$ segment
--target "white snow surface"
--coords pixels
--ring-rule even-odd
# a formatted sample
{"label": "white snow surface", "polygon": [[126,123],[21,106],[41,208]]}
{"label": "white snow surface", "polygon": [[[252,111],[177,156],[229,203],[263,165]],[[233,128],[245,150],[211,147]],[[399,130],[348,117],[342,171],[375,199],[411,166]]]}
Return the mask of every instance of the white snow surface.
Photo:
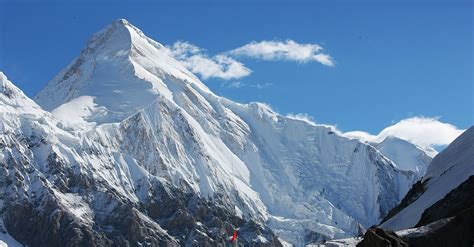
{"label": "white snow surface", "polygon": [[409,171],[415,172],[419,178],[423,177],[429,164],[434,156],[430,156],[434,153],[407,141],[393,136],[390,136],[385,138],[382,142],[378,143],[372,143],[382,154],[391,160],[399,169]]}
{"label": "white snow surface", "polygon": [[446,196],[449,192],[457,187],[463,182],[467,180],[470,176],[474,174],[474,127],[471,127],[462,134],[437,156],[433,160],[429,166],[422,182],[426,182],[425,186],[426,190],[420,197],[387,221],[382,224],[381,227],[394,230],[400,230],[413,227],[420,219],[423,212],[429,207]]}
{"label": "white snow surface", "polygon": [[401,237],[413,237],[413,238],[421,236],[433,232],[442,227],[451,221],[454,217],[449,217],[451,218],[445,218],[431,223],[427,225],[416,228],[412,228],[401,230],[396,232],[397,235]]}
{"label": "white snow surface", "polygon": [[71,125],[80,130],[89,129],[95,126],[95,122],[88,122],[87,120],[94,117],[98,115],[102,116],[107,114],[105,107],[98,108],[94,102],[94,98],[90,96],[80,96],[58,107],[52,111],[52,114],[62,121]]}
{"label": "white snow surface", "polygon": [[417,145],[407,140],[395,136],[389,135],[382,138],[376,138],[365,132],[361,131],[354,131],[343,133],[344,136],[353,139],[358,139],[372,145],[385,156],[391,160],[395,165],[399,169],[416,173],[418,179],[421,179],[424,175],[429,164],[437,154],[437,151],[430,147]]}
{"label": "white snow surface", "polygon": [[[118,20],[93,36],[79,57],[51,81],[36,97],[37,102],[48,112],[43,110],[9,82],[3,74],[0,98],[0,137],[5,144],[14,143],[13,135],[44,136],[48,144],[35,147],[21,158],[30,160],[35,171],[19,191],[19,197],[28,197],[31,190],[37,190],[36,182],[53,188],[38,177],[49,179],[46,159],[53,152],[59,161],[68,163],[76,171],[103,182],[122,197],[133,202],[140,202],[149,196],[149,184],[153,179],[167,182],[172,186],[210,198],[217,194],[227,195],[239,215],[269,226],[284,240],[292,244],[303,245],[305,233],[313,231],[333,239],[355,235],[360,229],[377,223],[405,194],[416,178],[415,173],[401,170],[372,146],[355,139],[349,139],[328,126],[318,125],[280,115],[261,103],[239,104],[215,95],[195,76],[169,55],[169,51],[160,44],[148,38],[139,30],[125,20]],[[94,208],[86,198],[73,194],[66,194],[56,191],[61,203],[71,208],[70,213],[87,222],[93,219]],[[0,160],[10,157],[11,153],[0,153]]]}
{"label": "white snow surface", "polygon": [[[77,122],[77,118],[85,118],[84,121],[101,123],[118,122],[133,114],[155,101],[158,95],[162,95],[168,99],[172,99],[173,91],[183,85],[191,84],[196,87],[207,92],[210,90],[180,63],[171,57],[168,50],[160,44],[148,38],[139,30],[124,20],[118,20],[94,35],[78,58],[73,61],[70,65],[56,76],[36,97],[36,101],[40,103],[45,110],[56,112],[54,109],[68,102],[74,105],[67,107],[80,107],[75,111],[68,111],[67,115]],[[93,106],[99,108],[100,112],[93,114],[84,114],[83,108],[90,108]],[[64,109],[58,109],[63,114]],[[93,99],[93,103],[89,99]]]}

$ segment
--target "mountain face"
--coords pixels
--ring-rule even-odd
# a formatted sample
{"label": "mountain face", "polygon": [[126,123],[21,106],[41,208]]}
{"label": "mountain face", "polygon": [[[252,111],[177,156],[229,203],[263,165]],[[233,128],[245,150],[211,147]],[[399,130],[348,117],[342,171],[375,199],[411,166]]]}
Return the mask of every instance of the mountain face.
{"label": "mountain face", "polygon": [[80,56],[61,72],[42,90],[38,94],[35,99],[46,111],[52,111],[59,118],[77,124],[92,123],[97,124],[119,122],[143,109],[161,97],[173,102],[175,94],[180,93],[185,89],[194,90],[210,93],[209,89],[195,76],[169,55],[169,51],[160,44],[148,38],[139,30],[124,20],[118,20],[94,35],[82,51]]}
{"label": "mountain face", "polygon": [[374,226],[367,230],[363,237],[333,240],[326,242],[324,246],[387,246],[387,242],[394,246],[441,246],[473,246],[474,242],[474,139],[474,125],[462,134],[437,156],[431,162],[425,177],[413,185],[400,204],[393,208],[378,227]]}
{"label": "mountain face", "polygon": [[467,130],[438,155],[433,160],[429,166],[425,175],[422,180],[417,183],[402,201],[405,201],[404,205],[397,207],[394,212],[391,212],[392,217],[390,217],[381,224],[381,227],[394,230],[400,230],[418,226],[423,226],[438,220],[454,216],[464,210],[468,210],[472,206],[474,195],[473,191],[474,161],[474,126]]}
{"label": "mountain face", "polygon": [[401,170],[373,146],[343,136],[329,126],[317,125],[279,115],[261,103],[239,104],[215,95],[195,76],[171,56],[166,48],[145,36],[142,32],[125,20],[118,20],[93,36],[78,58],[52,80],[35,98],[40,106],[28,98],[2,75],[0,139],[0,210],[6,230],[19,242],[33,246],[43,243],[53,246],[66,244],[75,245],[206,245],[225,244],[229,235],[238,227],[240,243],[278,246],[281,239],[297,245],[335,237],[351,236],[380,221],[403,197],[417,177],[414,172]]}
{"label": "mountain face", "polygon": [[382,154],[394,162],[395,165],[401,170],[410,171],[415,172],[418,178],[422,178],[425,174],[428,166],[437,152],[433,150],[427,150],[400,138],[390,136],[385,138],[382,142],[378,143],[372,143],[372,145],[378,149]]}
{"label": "mountain face", "polygon": [[174,186],[164,179],[150,174],[138,161],[127,154],[118,152],[103,144],[100,135],[113,140],[112,130],[116,130],[118,134],[122,126],[101,126],[111,132],[97,130],[89,137],[87,132],[83,136],[74,134],[51,114],[42,110],[1,74],[2,88],[0,96],[1,131],[0,140],[0,211],[2,215],[2,229],[19,242],[31,246],[136,246],[145,244],[154,246],[203,245],[225,244],[229,235],[234,229],[240,228],[240,243],[260,243],[264,245],[278,246],[280,242],[268,228],[264,228],[252,220],[238,217],[234,207],[225,194],[216,195],[209,200]]}
{"label": "mountain face", "polygon": [[406,171],[411,171],[415,173],[418,179],[421,179],[425,174],[428,166],[432,160],[437,155],[437,151],[430,147],[422,147],[414,144],[406,140],[393,136],[388,136],[378,141],[368,141],[366,137],[358,131],[343,133],[347,137],[357,139],[368,143],[374,147],[393,162],[398,169]]}

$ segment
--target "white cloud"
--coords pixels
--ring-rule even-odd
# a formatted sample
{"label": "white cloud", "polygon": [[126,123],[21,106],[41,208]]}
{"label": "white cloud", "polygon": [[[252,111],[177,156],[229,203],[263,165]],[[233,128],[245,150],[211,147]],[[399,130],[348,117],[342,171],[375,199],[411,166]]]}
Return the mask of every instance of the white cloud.
{"label": "white cloud", "polygon": [[442,146],[450,144],[455,139],[464,132],[464,131],[451,124],[440,122],[437,118],[421,117],[415,117],[411,118],[405,119],[397,123],[384,129],[377,135],[372,135],[366,132],[358,131],[346,132],[344,135],[351,137],[360,139],[371,142],[381,142],[388,136],[394,136],[411,142],[420,146],[427,147]]}
{"label": "white cloud", "polygon": [[292,40],[280,41],[273,41],[250,42],[250,43],[230,51],[228,53],[232,55],[241,56],[246,56],[259,59],[272,61],[275,60],[282,60],[304,62],[308,62],[315,61],[328,66],[334,66],[333,59],[328,54],[322,53],[323,48],[317,44],[300,44]]}
{"label": "white cloud", "polygon": [[190,43],[181,41],[178,41],[173,44],[173,46],[167,48],[170,50],[172,56],[179,60],[184,59],[188,57],[193,55],[202,53],[203,51],[202,49]]}
{"label": "white cloud", "polygon": [[193,55],[183,60],[182,61],[184,65],[194,73],[201,75],[205,79],[213,77],[219,78],[227,80],[232,79],[236,79],[248,76],[252,71],[246,67],[241,63],[237,61],[232,58],[221,55],[218,55],[211,58],[207,56],[200,54],[196,54],[198,55]]}
{"label": "white cloud", "polygon": [[[323,48],[317,44],[300,44],[292,40],[284,41],[270,41],[252,42],[238,48],[212,56],[207,55],[205,50],[188,42],[178,41],[171,46],[167,47],[173,57],[182,62],[184,66],[194,73],[199,75],[202,79],[215,78],[219,78],[225,80],[239,79],[250,75],[253,71],[234,58],[237,56],[243,56],[270,61],[279,60],[303,62],[310,62],[315,61],[328,66],[335,66],[331,56],[322,52]],[[264,88],[272,85],[270,84],[257,84],[249,85],[256,88]],[[238,88],[245,85],[238,86],[235,82],[233,87]]]}
{"label": "white cloud", "polygon": [[178,41],[172,46],[168,48],[172,56],[183,63],[191,72],[198,74],[204,79],[213,78],[220,78],[225,80],[242,78],[249,75],[252,71],[243,64],[228,56],[222,54],[210,57],[204,53],[204,50],[194,45],[187,42]]}

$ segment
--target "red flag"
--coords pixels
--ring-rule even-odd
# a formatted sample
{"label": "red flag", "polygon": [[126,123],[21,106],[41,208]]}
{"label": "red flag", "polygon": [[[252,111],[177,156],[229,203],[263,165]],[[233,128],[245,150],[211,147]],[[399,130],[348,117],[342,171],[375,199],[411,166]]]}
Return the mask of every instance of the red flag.
{"label": "red flag", "polygon": [[233,236],[231,240],[233,242],[236,240],[237,236],[237,230],[234,230]]}

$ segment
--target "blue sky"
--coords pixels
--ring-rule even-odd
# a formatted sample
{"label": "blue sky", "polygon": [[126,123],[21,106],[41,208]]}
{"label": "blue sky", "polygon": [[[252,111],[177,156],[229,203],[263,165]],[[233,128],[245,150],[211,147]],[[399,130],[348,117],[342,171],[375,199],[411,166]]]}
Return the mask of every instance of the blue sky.
{"label": "blue sky", "polygon": [[342,131],[361,130],[376,134],[387,126],[406,118],[417,116],[440,117],[441,121],[453,124],[463,129],[474,123],[473,26],[473,1],[362,1],[355,3],[336,1],[258,2],[244,1],[239,4],[231,1],[155,2],[103,2],[99,5],[91,1],[62,2],[0,1],[0,69],[28,95],[33,96],[55,75],[78,55],[91,35],[117,18],[126,18],[150,37],[165,45],[171,45],[180,40],[204,49],[203,54],[209,57],[244,46],[252,41],[285,41],[290,39],[300,44],[321,45],[324,54],[330,55],[335,66],[327,66],[317,61],[290,61],[282,59],[265,60],[247,56],[236,56],[236,60],[252,71],[248,76],[235,79],[208,78],[203,80],[215,93],[240,102],[260,101],[270,104],[273,109],[283,114],[296,113],[308,114],[318,123],[336,124]]}

